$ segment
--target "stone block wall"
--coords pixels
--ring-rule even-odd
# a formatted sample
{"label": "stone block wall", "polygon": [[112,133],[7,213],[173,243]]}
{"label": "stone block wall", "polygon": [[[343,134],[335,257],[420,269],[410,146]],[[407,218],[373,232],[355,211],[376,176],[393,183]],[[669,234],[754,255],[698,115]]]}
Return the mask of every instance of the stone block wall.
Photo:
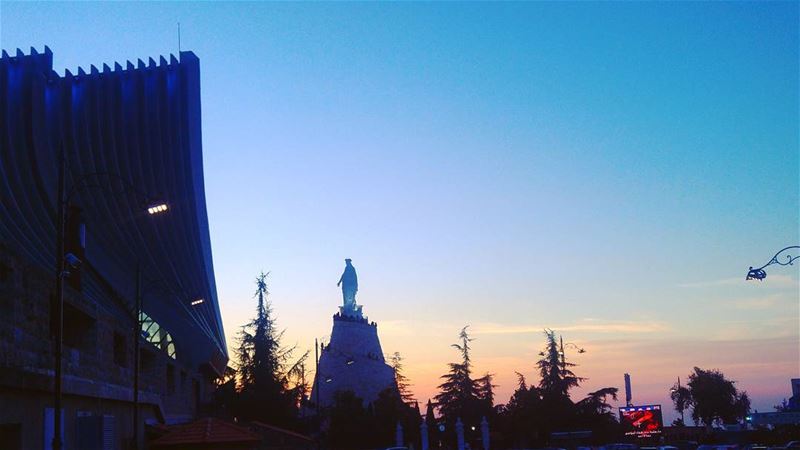
{"label": "stone block wall", "polygon": [[[64,377],[65,432],[68,442],[78,413],[90,413],[114,416],[120,448],[131,435],[134,354],[134,317],[124,302],[112,292],[99,289],[102,283],[91,283],[91,276],[84,275],[85,288],[80,292],[65,288]],[[52,272],[27,263],[0,243],[0,424],[21,424],[23,448],[43,448],[44,410],[53,406],[54,341],[51,331],[51,304],[55,287]],[[142,418],[154,422],[167,422],[194,418],[198,405],[198,387],[205,387],[206,383],[198,372],[169,357],[166,353],[143,340],[141,346],[143,358],[140,373],[140,395]]]}

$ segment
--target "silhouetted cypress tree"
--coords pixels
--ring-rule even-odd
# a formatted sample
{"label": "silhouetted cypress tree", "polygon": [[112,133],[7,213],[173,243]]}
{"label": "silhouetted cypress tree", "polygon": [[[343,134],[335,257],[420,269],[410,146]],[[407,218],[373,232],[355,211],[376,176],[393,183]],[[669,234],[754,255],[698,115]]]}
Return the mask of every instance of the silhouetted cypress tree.
{"label": "silhouetted cypress tree", "polygon": [[428,426],[429,432],[434,431],[436,424],[436,420],[434,412],[434,408],[430,398],[427,403],[425,417],[425,422]]}

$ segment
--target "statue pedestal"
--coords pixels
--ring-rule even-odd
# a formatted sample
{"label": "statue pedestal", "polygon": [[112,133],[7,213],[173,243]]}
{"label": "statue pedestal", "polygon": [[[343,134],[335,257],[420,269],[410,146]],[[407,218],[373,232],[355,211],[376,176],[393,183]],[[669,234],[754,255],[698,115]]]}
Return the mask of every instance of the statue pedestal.
{"label": "statue pedestal", "polygon": [[339,312],[340,316],[362,319],[363,318],[362,309],[362,305],[351,304],[353,305],[348,305],[339,307]]}
{"label": "statue pedestal", "polygon": [[335,392],[349,390],[363,400],[365,406],[376,400],[381,391],[395,386],[394,371],[385,361],[377,332],[377,324],[368,322],[361,314],[361,307],[357,306],[358,316],[339,314],[333,315],[333,328],[330,341],[324,348],[320,356],[318,373],[312,389],[311,401],[316,403],[318,395],[321,408],[332,406]]}

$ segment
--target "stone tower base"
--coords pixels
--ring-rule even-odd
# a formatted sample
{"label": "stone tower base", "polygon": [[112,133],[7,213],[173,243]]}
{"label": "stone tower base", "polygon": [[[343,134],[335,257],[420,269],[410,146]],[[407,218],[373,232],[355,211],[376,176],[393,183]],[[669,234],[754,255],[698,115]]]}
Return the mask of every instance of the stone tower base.
{"label": "stone tower base", "polygon": [[364,401],[365,406],[377,399],[380,392],[388,388],[395,387],[394,371],[385,361],[377,332],[377,324],[364,318],[344,316],[336,313],[333,317],[333,327],[330,343],[323,347],[320,357],[318,374],[312,390],[311,401],[316,403],[319,395],[320,406],[324,408],[333,405],[334,392],[349,390]]}

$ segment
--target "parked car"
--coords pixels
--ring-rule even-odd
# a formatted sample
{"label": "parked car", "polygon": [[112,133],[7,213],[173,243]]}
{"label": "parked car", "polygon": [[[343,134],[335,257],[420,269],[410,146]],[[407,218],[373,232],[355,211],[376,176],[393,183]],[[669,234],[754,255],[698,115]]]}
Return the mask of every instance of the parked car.
{"label": "parked car", "polygon": [[768,450],[768,446],[763,444],[753,443],[754,444],[749,444],[745,446],[742,450]]}
{"label": "parked car", "polygon": [[701,445],[695,450],[737,450],[739,445],[731,444],[714,444],[712,445]]}
{"label": "parked car", "polygon": [[613,444],[608,444],[603,446],[598,450],[639,450],[638,446],[634,444],[624,443],[617,443]]}

